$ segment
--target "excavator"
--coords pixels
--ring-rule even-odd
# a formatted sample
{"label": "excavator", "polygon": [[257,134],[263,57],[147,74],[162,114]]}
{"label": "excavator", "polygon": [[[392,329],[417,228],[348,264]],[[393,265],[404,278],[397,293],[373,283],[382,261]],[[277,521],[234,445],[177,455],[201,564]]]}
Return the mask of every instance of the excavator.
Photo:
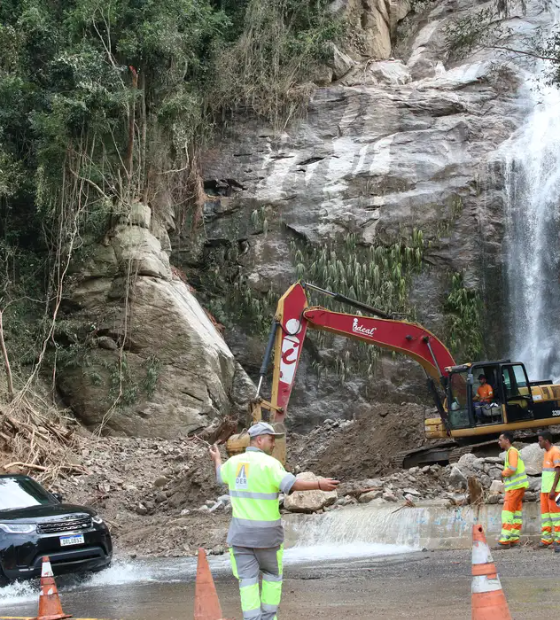
{"label": "excavator", "polygon": [[[278,431],[285,432],[285,419],[306,335],[308,329],[320,330],[403,354],[418,362],[425,372],[428,387],[440,416],[425,420],[425,436],[427,440],[439,440],[421,448],[396,455],[392,464],[405,468],[433,463],[456,462],[466,451],[481,455],[493,454],[499,434],[507,430],[530,435],[530,429],[560,424],[560,385],[553,385],[553,381],[529,381],[525,365],[508,359],[457,364],[447,347],[433,334],[420,325],[396,318],[375,308],[340,294],[300,281],[290,287],[279,300],[260,373],[256,397],[251,404],[252,422],[261,421],[263,408],[269,411],[268,419]],[[325,295],[340,303],[356,308],[360,313],[352,314],[337,312],[318,306],[309,306],[307,293],[312,291]],[[493,390],[493,401],[480,406],[475,399],[479,375],[484,375]],[[245,432],[230,437],[226,446],[229,455],[241,453],[248,444],[248,436]],[[272,392],[270,401],[264,400],[260,394],[274,352]],[[275,457],[285,464],[286,448],[285,439],[276,442]]]}

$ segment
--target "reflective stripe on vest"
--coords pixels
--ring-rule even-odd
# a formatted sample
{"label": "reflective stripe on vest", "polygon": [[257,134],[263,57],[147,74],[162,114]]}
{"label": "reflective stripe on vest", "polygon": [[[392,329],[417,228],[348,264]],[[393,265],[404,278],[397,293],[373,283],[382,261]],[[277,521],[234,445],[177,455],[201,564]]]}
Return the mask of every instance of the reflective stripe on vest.
{"label": "reflective stripe on vest", "polygon": [[509,455],[511,450],[513,450],[517,453],[518,459],[517,468],[512,476],[503,478],[505,490],[508,491],[529,487],[529,482],[526,473],[525,465],[517,449],[513,447],[511,447],[506,454],[505,463],[505,469],[510,468],[509,463]]}
{"label": "reflective stripe on vest", "polygon": [[[543,463],[542,481],[542,485],[541,489],[542,493],[551,493],[556,473],[556,467],[560,466],[560,449],[556,446],[552,446],[549,451],[545,452]],[[560,481],[555,490],[556,491],[560,491]]]}

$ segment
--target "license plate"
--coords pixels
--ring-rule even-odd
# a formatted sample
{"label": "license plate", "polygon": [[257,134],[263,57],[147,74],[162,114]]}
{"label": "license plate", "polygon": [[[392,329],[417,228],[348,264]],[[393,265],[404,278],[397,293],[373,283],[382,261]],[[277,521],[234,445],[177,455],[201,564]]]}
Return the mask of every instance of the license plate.
{"label": "license plate", "polygon": [[74,535],[70,536],[60,536],[60,543],[62,547],[74,545],[83,544],[84,542],[84,535]]}

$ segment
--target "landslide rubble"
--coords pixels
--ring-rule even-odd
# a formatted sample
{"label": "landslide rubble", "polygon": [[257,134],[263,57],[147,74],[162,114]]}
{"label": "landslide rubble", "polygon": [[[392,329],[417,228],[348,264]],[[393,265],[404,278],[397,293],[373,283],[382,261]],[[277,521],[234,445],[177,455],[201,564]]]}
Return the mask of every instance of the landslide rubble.
{"label": "landslide rubble", "polygon": [[[163,440],[140,438],[86,436],[86,432],[76,437],[77,453],[74,462],[87,473],[60,478],[50,489],[63,493],[65,501],[89,505],[99,511],[112,529],[118,556],[181,556],[194,554],[200,545],[216,555],[225,552],[225,541],[232,507],[224,489],[217,485],[206,442],[198,438]],[[361,504],[411,507],[422,501],[442,501],[451,507],[469,504],[469,479],[479,481],[481,500],[488,503],[503,503],[503,487],[501,480],[503,456],[479,458],[471,454],[463,455],[458,463],[446,466],[432,465],[404,470],[391,467],[391,455],[403,446],[418,447],[424,434],[417,433],[415,441],[407,421],[419,420],[429,413],[417,405],[383,406],[353,420],[327,420],[308,435],[289,435],[288,468],[297,474],[340,477],[341,484],[336,495],[318,492],[285,501],[281,495],[282,512],[324,512]],[[517,444],[526,462],[531,486],[526,495],[526,501],[538,500],[542,451],[534,444]],[[403,421],[382,429],[382,423],[391,415]]]}

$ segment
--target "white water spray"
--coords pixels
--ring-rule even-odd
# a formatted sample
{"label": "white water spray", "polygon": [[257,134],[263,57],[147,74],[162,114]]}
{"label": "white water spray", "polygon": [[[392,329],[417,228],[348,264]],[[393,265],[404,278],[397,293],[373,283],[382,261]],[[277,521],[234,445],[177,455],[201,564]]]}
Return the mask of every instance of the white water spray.
{"label": "white water spray", "polygon": [[560,91],[553,87],[537,87],[529,94],[533,99],[534,109],[524,129],[506,145],[506,261],[511,345],[510,356],[526,364],[530,379],[540,380],[560,377]]}

